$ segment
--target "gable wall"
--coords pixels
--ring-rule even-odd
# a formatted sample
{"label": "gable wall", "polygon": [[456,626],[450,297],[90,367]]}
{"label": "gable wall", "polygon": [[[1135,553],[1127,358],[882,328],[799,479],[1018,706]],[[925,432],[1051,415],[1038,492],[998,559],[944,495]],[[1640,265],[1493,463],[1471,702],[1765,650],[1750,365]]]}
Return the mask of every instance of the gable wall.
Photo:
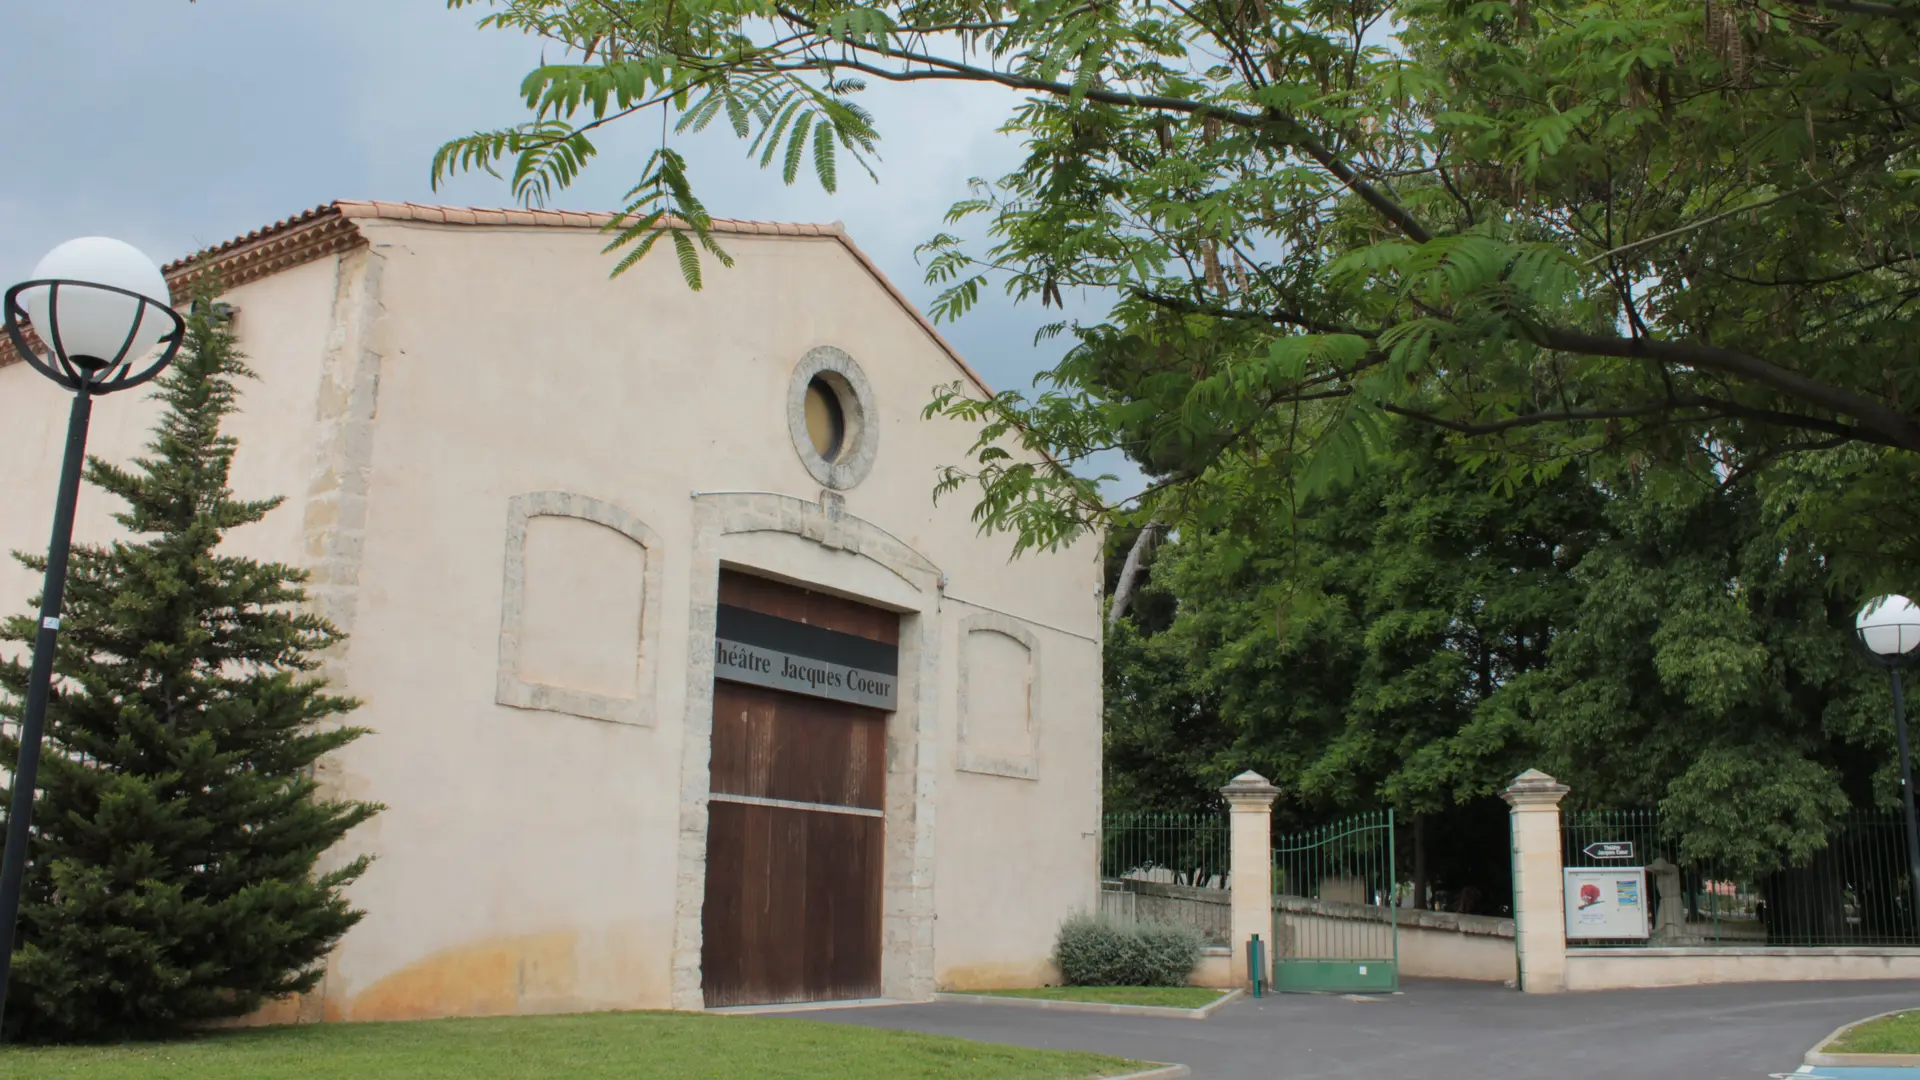
{"label": "gable wall", "polygon": [[[1098,796],[1098,583],[1094,544],[1011,562],[1007,539],[977,536],[966,492],[933,504],[935,467],[965,461],[966,426],[920,418],[934,386],[964,377],[956,365],[835,238],[722,236],[738,266],[709,269],[704,291],[688,291],[668,250],[612,281],[598,231],[361,223],[381,268],[372,349],[379,357],[365,535],[355,597],[350,691],[369,702],[360,719],[380,732],[341,755],[342,790],[371,792],[390,808],[355,839],[381,858],[354,894],[371,914],[340,951],[328,980],[328,1008],[353,1018],[691,1004],[672,989],[671,967],[687,964],[685,881],[700,873],[680,835],[704,820],[688,812],[704,791],[703,728],[688,746],[689,671],[707,646],[687,632],[709,565],[696,559],[695,493],[764,491],[816,504],[822,489],[797,456],[787,421],[789,374],[810,348],[834,345],[861,364],[878,408],[878,447],[871,475],[844,494],[844,513],[873,525],[942,570],[925,745],[898,738],[889,751],[932,755],[921,816],[937,820],[931,855],[934,981],[1039,981],[1059,916],[1094,899]],[[647,600],[614,583],[617,601],[658,617],[647,649],[646,722],[626,723],[500,705],[497,690],[509,502],[532,492],[563,492],[614,507],[646,526]],[[958,680],[975,616],[1014,614],[1034,637],[1040,724],[1037,779],[958,770]],[[854,555],[815,550],[756,568],[815,582]],[[589,612],[594,576],[553,587],[579,595],[535,600],[543,586],[527,578],[527,603]]]}

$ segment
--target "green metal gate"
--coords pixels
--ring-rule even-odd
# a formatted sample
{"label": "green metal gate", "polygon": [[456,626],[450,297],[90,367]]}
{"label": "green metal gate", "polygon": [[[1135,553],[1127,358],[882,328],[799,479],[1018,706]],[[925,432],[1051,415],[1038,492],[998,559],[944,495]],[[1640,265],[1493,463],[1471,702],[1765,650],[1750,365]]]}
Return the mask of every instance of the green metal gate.
{"label": "green metal gate", "polygon": [[1273,850],[1273,984],[1278,991],[1313,992],[1391,992],[1398,989],[1398,957],[1393,813],[1388,811],[1363,814],[1337,823],[1279,839]]}

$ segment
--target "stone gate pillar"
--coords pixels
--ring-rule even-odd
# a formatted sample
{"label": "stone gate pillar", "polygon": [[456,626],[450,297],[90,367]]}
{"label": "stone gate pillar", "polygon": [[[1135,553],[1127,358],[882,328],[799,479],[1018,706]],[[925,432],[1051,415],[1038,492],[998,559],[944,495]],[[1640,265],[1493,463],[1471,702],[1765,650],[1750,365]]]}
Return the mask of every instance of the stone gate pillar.
{"label": "stone gate pillar", "polygon": [[1271,807],[1280,790],[1258,773],[1245,771],[1221,790],[1229,805],[1230,847],[1229,883],[1231,892],[1230,924],[1231,982],[1238,986],[1250,985],[1246,946],[1252,935],[1258,933],[1267,950],[1267,959],[1272,960],[1271,835]]}
{"label": "stone gate pillar", "polygon": [[1530,993],[1553,993],[1565,990],[1567,953],[1563,893],[1561,819],[1559,804],[1570,789],[1539,770],[1530,769],[1520,775],[1501,793],[1510,806],[1515,932],[1520,990]]}

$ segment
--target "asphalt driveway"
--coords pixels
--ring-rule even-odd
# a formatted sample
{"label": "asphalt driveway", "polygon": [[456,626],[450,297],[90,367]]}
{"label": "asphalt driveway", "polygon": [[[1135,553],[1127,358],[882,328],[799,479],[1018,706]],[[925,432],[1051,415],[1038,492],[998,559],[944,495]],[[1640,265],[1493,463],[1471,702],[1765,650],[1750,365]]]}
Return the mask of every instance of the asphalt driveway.
{"label": "asphalt driveway", "polygon": [[1860,1017],[1920,1004],[1920,982],[1772,984],[1535,996],[1483,984],[1417,981],[1397,996],[1362,1001],[1332,996],[1277,996],[1231,1003],[1207,1021],[1109,1016],[954,1002],[810,1012],[806,1019],[937,1033],[1034,1047],[1080,1049],[1190,1065],[1195,1080],[1613,1080],[1644,1077],[1677,1080],[1756,1080],[1797,1070],[1807,1049],[1840,1025]]}

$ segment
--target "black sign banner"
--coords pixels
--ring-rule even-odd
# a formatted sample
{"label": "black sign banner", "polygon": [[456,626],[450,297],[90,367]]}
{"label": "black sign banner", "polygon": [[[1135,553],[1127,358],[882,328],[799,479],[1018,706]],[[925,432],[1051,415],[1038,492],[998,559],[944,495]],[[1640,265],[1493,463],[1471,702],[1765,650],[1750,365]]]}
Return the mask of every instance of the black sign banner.
{"label": "black sign banner", "polygon": [[898,646],[826,629],[722,603],[716,615],[715,678],[889,710],[897,708]]}

